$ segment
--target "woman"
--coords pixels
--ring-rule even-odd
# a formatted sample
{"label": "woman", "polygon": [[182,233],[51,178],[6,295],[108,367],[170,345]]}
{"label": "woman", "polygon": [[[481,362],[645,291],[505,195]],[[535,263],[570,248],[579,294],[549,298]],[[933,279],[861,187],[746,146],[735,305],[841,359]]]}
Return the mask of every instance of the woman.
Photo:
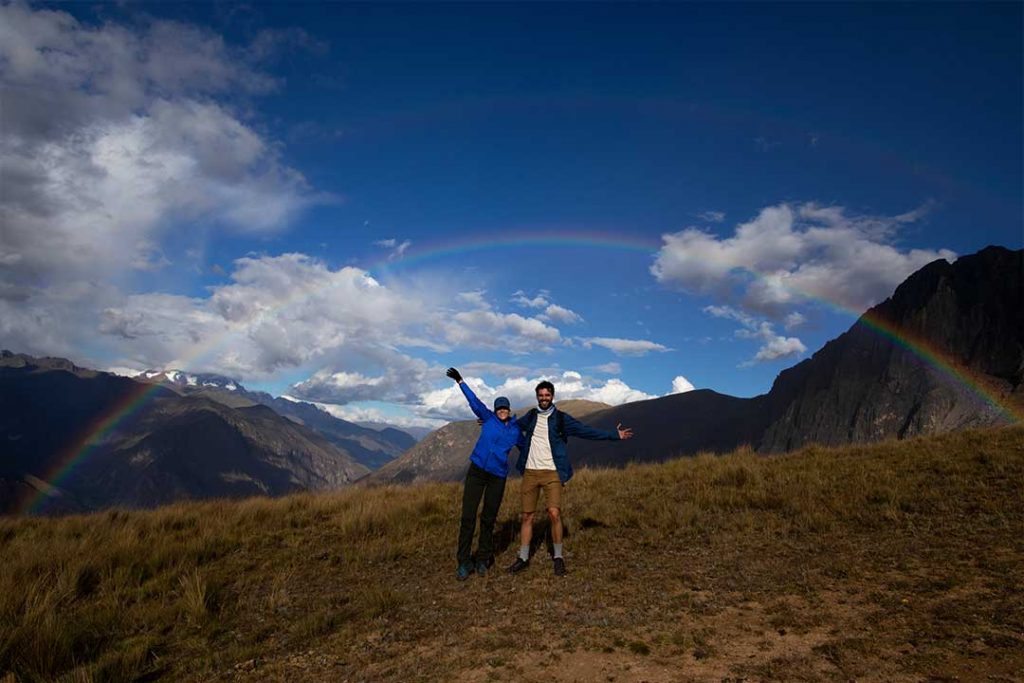
{"label": "woman", "polygon": [[[457,556],[458,564],[456,575],[459,581],[466,580],[474,569],[482,577],[493,563],[493,529],[503,496],[508,472],[507,455],[520,437],[519,425],[511,413],[509,400],[505,397],[495,398],[493,413],[480,401],[466,384],[457,369],[449,368],[445,374],[458,383],[470,406],[482,423],[481,433],[470,457],[470,466],[465,478]],[[475,565],[472,560],[471,550],[477,512],[483,498],[483,508],[480,514],[480,533]]]}

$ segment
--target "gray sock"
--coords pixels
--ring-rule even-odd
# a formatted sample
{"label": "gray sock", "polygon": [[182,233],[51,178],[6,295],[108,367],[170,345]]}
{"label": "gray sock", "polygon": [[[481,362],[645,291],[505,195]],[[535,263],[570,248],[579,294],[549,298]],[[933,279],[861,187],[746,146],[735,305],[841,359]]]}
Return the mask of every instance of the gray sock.
{"label": "gray sock", "polygon": [[555,559],[563,557],[562,552],[562,544],[553,544],[553,556]]}
{"label": "gray sock", "polygon": [[520,547],[519,552],[517,556],[525,562],[529,560],[529,545],[525,545]]}

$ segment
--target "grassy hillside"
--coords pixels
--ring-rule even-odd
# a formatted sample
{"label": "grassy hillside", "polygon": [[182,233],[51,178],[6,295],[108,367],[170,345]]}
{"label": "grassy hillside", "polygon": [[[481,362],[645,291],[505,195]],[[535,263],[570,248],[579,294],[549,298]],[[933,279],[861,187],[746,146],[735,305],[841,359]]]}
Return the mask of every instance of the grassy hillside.
{"label": "grassy hillside", "polygon": [[[611,470],[583,470],[567,487],[567,577],[555,578],[543,547],[527,572],[514,578],[500,571],[459,584],[453,577],[459,484],[348,490],[339,493],[178,505],[157,510],[52,519],[7,519],[0,522],[0,680],[225,680],[578,681],[1023,680],[1024,663],[1024,429],[1015,428],[837,449],[810,448],[785,456],[763,457],[747,452]],[[511,481],[500,516],[500,567],[512,562],[518,484]]]}

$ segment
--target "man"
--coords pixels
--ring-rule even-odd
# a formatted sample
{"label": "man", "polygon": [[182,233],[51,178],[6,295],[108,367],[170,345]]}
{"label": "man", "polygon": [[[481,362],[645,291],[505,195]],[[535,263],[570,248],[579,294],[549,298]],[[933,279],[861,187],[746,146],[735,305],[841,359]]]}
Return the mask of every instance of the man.
{"label": "man", "polygon": [[519,442],[520,453],[516,468],[523,473],[522,498],[521,544],[517,558],[507,571],[514,574],[529,567],[529,551],[532,538],[532,527],[540,490],[544,490],[548,516],[550,521],[553,546],[553,567],[555,576],[564,576],[566,571],[562,550],[563,531],[560,514],[563,490],[573,473],[567,454],[567,439],[571,436],[594,440],[618,440],[632,438],[632,429],[624,429],[620,423],[615,433],[598,430],[583,424],[554,406],[554,385],[548,381],[542,381],[535,387],[537,407],[518,420],[522,432]]}
{"label": "man", "polygon": [[[494,411],[489,410],[476,396],[464,381],[457,368],[449,368],[445,374],[458,383],[471,408],[481,422],[482,431],[470,457],[470,465],[465,477],[458,544],[456,578],[461,581],[468,579],[474,568],[478,576],[484,576],[493,562],[493,530],[504,492],[508,470],[507,457],[512,447],[516,445],[520,436],[520,429],[510,410],[509,400],[505,397],[497,397],[493,403]],[[477,513],[482,497],[483,507],[480,517],[480,532],[475,567],[472,561],[471,549]]]}

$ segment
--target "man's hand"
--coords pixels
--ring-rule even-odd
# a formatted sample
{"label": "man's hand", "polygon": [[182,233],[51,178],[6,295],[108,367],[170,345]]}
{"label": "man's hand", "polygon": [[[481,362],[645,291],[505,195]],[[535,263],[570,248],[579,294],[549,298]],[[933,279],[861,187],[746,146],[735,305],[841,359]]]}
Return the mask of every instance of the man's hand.
{"label": "man's hand", "polygon": [[457,368],[451,367],[446,371],[446,375],[458,383],[462,383],[463,379]]}
{"label": "man's hand", "polygon": [[618,435],[621,440],[632,438],[633,432],[631,428],[623,428],[620,422],[617,426]]}

